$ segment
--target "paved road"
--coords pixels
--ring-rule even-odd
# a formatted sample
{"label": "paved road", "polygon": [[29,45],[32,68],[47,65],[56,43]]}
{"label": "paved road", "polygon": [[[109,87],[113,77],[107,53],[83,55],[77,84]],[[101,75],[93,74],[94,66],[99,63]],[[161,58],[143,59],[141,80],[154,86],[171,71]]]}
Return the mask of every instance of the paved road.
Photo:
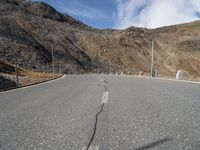
{"label": "paved road", "polygon": [[140,150],[153,149],[192,150],[196,150],[200,149],[200,85],[196,84],[159,80],[146,79],[130,77],[120,76],[88,75],[79,75],[75,76],[68,76],[56,81],[28,88],[4,93],[0,93],[0,150],[37,150],[42,149],[61,150],[65,149],[70,150],[84,150],[89,146],[91,150],[127,150],[131,149]]}

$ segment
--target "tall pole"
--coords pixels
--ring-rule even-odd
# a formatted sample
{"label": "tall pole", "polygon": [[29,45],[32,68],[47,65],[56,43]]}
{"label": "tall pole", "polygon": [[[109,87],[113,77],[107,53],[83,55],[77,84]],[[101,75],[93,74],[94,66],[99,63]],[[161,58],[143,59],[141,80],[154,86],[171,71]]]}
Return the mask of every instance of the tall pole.
{"label": "tall pole", "polygon": [[54,62],[54,56],[53,45],[51,46],[52,54],[52,66],[53,78],[55,77],[55,73]]}
{"label": "tall pole", "polygon": [[61,71],[61,63],[59,63],[59,74],[63,73]]}
{"label": "tall pole", "polygon": [[111,74],[111,61],[109,61],[109,74]]}
{"label": "tall pole", "polygon": [[15,65],[15,69],[16,81],[16,86],[19,87],[19,83],[18,74],[18,65],[16,60]]}
{"label": "tall pole", "polygon": [[151,77],[153,77],[154,65],[154,40],[152,38],[152,51],[151,55],[152,53],[151,58]]}

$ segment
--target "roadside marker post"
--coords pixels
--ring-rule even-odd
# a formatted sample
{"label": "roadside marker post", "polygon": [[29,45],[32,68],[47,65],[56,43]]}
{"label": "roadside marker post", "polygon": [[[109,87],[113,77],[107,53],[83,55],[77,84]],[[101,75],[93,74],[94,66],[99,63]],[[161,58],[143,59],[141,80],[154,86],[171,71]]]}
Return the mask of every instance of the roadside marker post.
{"label": "roadside marker post", "polygon": [[19,83],[18,72],[18,65],[16,61],[15,64],[15,68],[16,80],[16,86],[19,87]]}

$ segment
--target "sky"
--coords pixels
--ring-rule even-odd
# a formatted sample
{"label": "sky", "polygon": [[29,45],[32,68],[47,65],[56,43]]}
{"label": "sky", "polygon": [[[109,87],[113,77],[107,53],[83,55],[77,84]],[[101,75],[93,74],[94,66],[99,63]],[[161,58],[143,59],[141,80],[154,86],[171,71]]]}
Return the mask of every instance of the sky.
{"label": "sky", "polygon": [[200,20],[200,0],[40,0],[49,4],[62,13],[66,13],[90,26],[103,29],[108,28],[120,29],[124,29],[132,26],[148,28],[156,28],[171,25],[185,23],[197,20]]}

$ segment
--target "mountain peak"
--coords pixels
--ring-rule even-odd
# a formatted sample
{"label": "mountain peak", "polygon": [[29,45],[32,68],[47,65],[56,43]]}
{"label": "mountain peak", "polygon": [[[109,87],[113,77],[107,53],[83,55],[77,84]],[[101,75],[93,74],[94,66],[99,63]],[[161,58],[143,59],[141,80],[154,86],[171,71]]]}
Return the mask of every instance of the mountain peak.
{"label": "mountain peak", "polygon": [[50,19],[57,21],[64,22],[70,25],[72,25],[76,27],[85,27],[90,28],[90,27],[79,21],[66,14],[63,14],[57,11],[51,6],[43,2],[27,2],[25,3],[21,3],[20,6],[25,10],[30,13],[43,18]]}

